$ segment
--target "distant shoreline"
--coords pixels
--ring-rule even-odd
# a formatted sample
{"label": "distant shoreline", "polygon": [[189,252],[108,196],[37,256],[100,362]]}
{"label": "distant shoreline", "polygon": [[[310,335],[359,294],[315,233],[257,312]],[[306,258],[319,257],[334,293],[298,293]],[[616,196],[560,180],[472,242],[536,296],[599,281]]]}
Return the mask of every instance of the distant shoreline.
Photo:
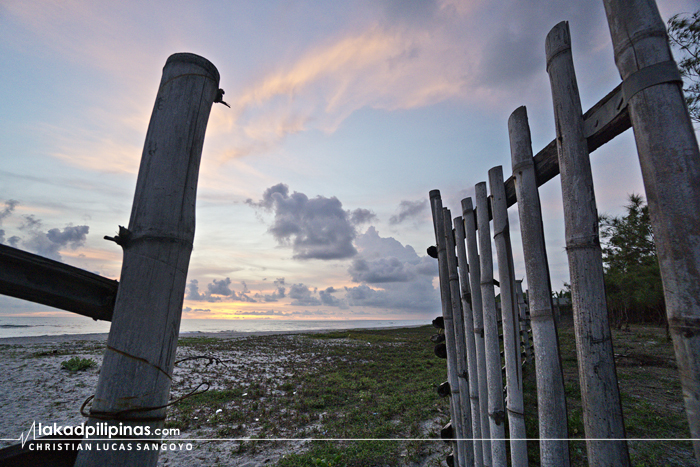
{"label": "distant shoreline", "polygon": [[[426,326],[428,324],[417,324],[415,325],[381,326],[369,327],[328,328],[324,329],[286,330],[258,331],[225,331],[205,332],[197,331],[180,333],[179,338],[203,337],[225,339],[243,338],[253,336],[298,334],[323,333],[354,330],[358,329],[365,330],[386,330]],[[89,333],[85,334],[64,334],[52,335],[12,337],[0,338],[0,345],[42,344],[55,343],[64,343],[78,341],[94,341],[99,342],[107,340],[108,333]]]}

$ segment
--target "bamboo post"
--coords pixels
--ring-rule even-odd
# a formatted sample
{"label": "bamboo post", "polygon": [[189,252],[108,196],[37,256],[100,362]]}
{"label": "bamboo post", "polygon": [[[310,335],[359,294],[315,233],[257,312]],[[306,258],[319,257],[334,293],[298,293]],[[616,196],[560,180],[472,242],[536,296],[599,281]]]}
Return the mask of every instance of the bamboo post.
{"label": "bamboo post", "polygon": [[673,341],[696,458],[700,463],[700,156],[696,136],[686,107],[676,66],[668,46],[665,26],[654,1],[631,0],[626,2],[605,0],[605,7],[615,53],[615,60],[623,82],[623,92],[627,99],[644,181],[664,289],[669,328]]}
{"label": "bamboo post", "polygon": [[483,308],[481,290],[481,284],[480,261],[477,248],[478,244],[477,240],[475,215],[471,197],[461,200],[466,241],[468,264],[472,266],[469,269],[469,283],[471,294],[471,302],[474,321],[473,330],[475,341],[476,353],[479,405],[483,460],[484,466],[492,466],[491,455],[490,426],[488,412],[488,387],[486,371],[486,364],[484,332]]}
{"label": "bamboo post", "polygon": [[551,289],[544,235],[541,209],[536,181],[530,133],[525,107],[520,107],[511,114],[508,122],[512,160],[526,272],[529,290],[528,297],[529,301],[530,323],[532,330],[537,384],[541,466],[546,467],[567,467],[570,463],[568,444],[567,414],[563,376],[557,331],[552,310]]}
{"label": "bamboo post", "polygon": [[[461,423],[463,419],[461,415],[461,407],[455,346],[455,338],[450,290],[445,231],[443,218],[442,203],[439,190],[431,190],[430,199],[438,254],[439,278],[445,337],[447,353],[447,364],[448,380],[451,390],[450,400],[452,420],[457,439],[461,439],[463,434]],[[457,440],[455,450],[457,465],[462,466],[464,461],[463,453],[464,449],[464,442]]]}
{"label": "bamboo post", "polygon": [[[443,217],[450,289],[455,342],[456,362],[460,399],[462,434],[461,439],[473,439],[472,428],[471,411],[467,404],[470,399],[469,394],[469,376],[467,368],[466,344],[464,322],[460,292],[459,276],[455,249],[455,245],[450,212],[448,208],[443,208]],[[464,461],[465,466],[474,466],[474,456],[473,441],[468,445],[463,441],[464,452],[459,454]]]}
{"label": "bamboo post", "polygon": [[516,310],[517,302],[515,295],[514,272],[512,266],[509,226],[502,167],[498,166],[489,170],[489,183],[491,194],[492,204],[494,239],[498,266],[500,287],[501,307],[507,392],[506,407],[508,417],[511,454],[511,462],[514,467],[524,467],[528,465],[527,448],[524,412],[522,370],[519,329],[519,314]]}
{"label": "bamboo post", "polygon": [[[581,107],[572,58],[568,22],[561,22],[550,31],[546,40],[547,71],[550,77],[556,125],[558,153],[564,208],[566,244],[570,272],[574,318],[585,433],[589,461],[592,465],[625,466],[630,464],[614,360],[611,333],[609,325],[603,276],[602,257],[598,231],[598,220],[588,148],[584,133]],[[609,439],[612,441],[590,441],[590,439]]]}
{"label": "bamboo post", "polygon": [[476,208],[480,256],[481,288],[483,311],[486,364],[488,388],[488,408],[491,442],[492,466],[503,466],[507,465],[505,435],[505,417],[503,395],[503,385],[497,317],[493,278],[493,266],[486,182],[480,182],[475,186],[476,198]]}
{"label": "bamboo post", "polygon": [[[124,255],[121,277],[106,349],[94,399],[90,411],[89,424],[105,423],[110,427],[142,427],[146,439],[156,438],[154,430],[164,425],[176,349],[188,268],[195,228],[195,207],[198,172],[205,132],[212,104],[217,96],[219,74],[214,65],[204,58],[191,54],[176,54],[169,57],[164,67],[161,81],[146,137],[128,230],[122,228],[117,240],[123,249]],[[158,451],[133,450],[82,450],[78,456],[76,466],[90,466],[157,465]]]}
{"label": "bamboo post", "polygon": [[530,320],[523,294],[522,285],[522,280],[515,280],[515,286],[516,296],[518,305],[517,306],[519,314],[519,319],[521,324],[521,328],[520,332],[523,351],[525,358],[524,364],[527,365],[531,364],[532,350],[531,342],[529,337],[530,329]]}
{"label": "bamboo post", "polygon": [[[464,331],[466,339],[467,363],[469,378],[469,389],[471,408],[471,416],[473,439],[478,440],[482,438],[481,428],[479,386],[477,364],[476,340],[474,332],[474,318],[472,308],[472,296],[469,283],[469,266],[465,244],[465,231],[463,218],[460,216],[453,219],[454,226],[461,292],[462,304],[462,309],[464,317]],[[479,467],[484,465],[483,454],[483,442],[475,440],[474,445],[475,466]]]}

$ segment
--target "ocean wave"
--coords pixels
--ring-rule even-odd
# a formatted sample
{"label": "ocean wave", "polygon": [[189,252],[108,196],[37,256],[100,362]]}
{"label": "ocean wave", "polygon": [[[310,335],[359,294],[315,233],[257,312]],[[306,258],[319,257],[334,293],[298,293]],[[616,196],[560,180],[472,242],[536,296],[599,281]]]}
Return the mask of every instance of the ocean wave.
{"label": "ocean wave", "polygon": [[19,328],[34,327],[34,325],[24,325],[6,324],[0,324],[0,328]]}

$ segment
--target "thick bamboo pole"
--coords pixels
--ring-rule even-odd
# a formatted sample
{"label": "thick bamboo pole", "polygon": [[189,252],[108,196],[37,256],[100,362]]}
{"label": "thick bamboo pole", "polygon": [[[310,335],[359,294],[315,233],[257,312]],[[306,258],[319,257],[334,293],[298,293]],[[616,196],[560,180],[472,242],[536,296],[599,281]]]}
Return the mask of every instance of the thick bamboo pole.
{"label": "thick bamboo pole", "polygon": [[541,209],[535,174],[530,133],[525,107],[520,107],[511,114],[508,123],[513,171],[515,182],[526,272],[528,281],[530,322],[532,330],[537,384],[540,445],[540,457],[542,467],[567,467],[570,463],[568,444],[567,415],[564,385],[557,331],[552,310],[551,289],[545,244]]}
{"label": "thick bamboo pole", "polygon": [[494,467],[507,465],[505,435],[505,417],[503,395],[503,385],[497,316],[493,278],[493,263],[490,232],[486,183],[481,181],[475,186],[476,198],[476,208],[480,256],[481,288],[483,311],[485,348],[488,391],[488,410],[491,441],[492,463]]}
{"label": "thick bamboo pole", "polygon": [[511,455],[511,462],[514,467],[524,467],[528,465],[526,434],[524,415],[522,369],[519,330],[519,314],[517,310],[517,299],[515,295],[514,273],[512,265],[512,254],[502,166],[498,166],[489,170],[489,184],[491,192],[494,236],[499,275],[505,363],[507,395],[506,408],[508,417]]}
{"label": "thick bamboo pole", "polygon": [[555,116],[559,163],[564,206],[566,245],[569,264],[585,433],[588,439],[618,439],[619,441],[587,441],[588,460],[592,465],[629,466],[629,459],[614,360],[611,333],[609,325],[603,276],[602,257],[598,231],[598,220],[588,148],[584,134],[581,106],[572,57],[568,22],[561,22],[550,31],[546,39],[547,70],[550,77]]}
{"label": "thick bamboo pole", "polygon": [[488,387],[486,371],[486,364],[481,286],[480,259],[479,260],[474,210],[471,198],[461,200],[463,215],[467,250],[468,264],[472,266],[469,269],[469,282],[471,294],[471,304],[474,322],[473,329],[475,341],[478,379],[479,406],[482,443],[482,450],[484,466],[492,466],[491,457],[490,426],[488,411]]}
{"label": "thick bamboo pole", "polygon": [[[455,348],[455,338],[448,267],[447,262],[447,252],[442,203],[439,190],[433,190],[429,192],[438,254],[439,278],[444,328],[447,353],[447,366],[448,380],[451,390],[450,402],[452,421],[456,437],[461,440],[463,433],[461,423],[463,419],[461,412],[462,405],[460,399],[457,365],[457,360]],[[465,442],[457,441],[455,450],[457,465],[464,466],[464,458],[463,454]]]}
{"label": "thick bamboo pole", "polygon": [[665,26],[654,1],[629,0],[625,2],[605,0],[605,6],[618,69],[623,80],[623,91],[627,98],[638,151],[663,282],[668,321],[680,374],[685,404],[696,456],[700,463],[700,158],[696,136],[686,108],[676,66],[668,46]]}
{"label": "thick bamboo pole", "polygon": [[[207,59],[191,54],[175,54],[167,59],[146,137],[128,230],[122,229],[118,241],[124,251],[122,271],[107,345],[95,395],[90,412],[89,424],[104,423],[113,428],[128,426],[143,429],[145,438],[156,438],[154,430],[163,426],[170,388],[188,269],[195,227],[195,203],[199,166],[206,127],[212,105],[217,96],[219,73]],[[132,450],[83,450],[78,457],[76,466],[92,466],[157,465],[158,451],[144,451],[133,446]]]}
{"label": "thick bamboo pole", "polygon": [[[460,290],[458,267],[455,251],[455,245],[450,212],[448,208],[443,208],[443,217],[448,268],[455,341],[456,362],[460,397],[460,405],[462,432],[462,439],[473,439],[471,412],[470,408],[467,404],[470,399],[469,388],[469,377],[467,365],[465,330]],[[474,454],[473,441],[463,441],[464,452],[460,454],[464,460],[464,465],[474,466]]]}
{"label": "thick bamboo pole", "polygon": [[[479,390],[477,354],[476,347],[476,340],[474,332],[474,318],[472,308],[472,296],[469,281],[469,266],[465,244],[465,231],[463,219],[460,215],[454,219],[454,226],[461,292],[462,304],[464,319],[464,331],[466,339],[467,363],[469,378],[469,388],[471,407],[472,431],[474,439],[482,439]],[[483,443],[479,441],[474,441],[475,465],[479,467],[484,465],[483,456]],[[475,263],[474,267],[479,266]]]}

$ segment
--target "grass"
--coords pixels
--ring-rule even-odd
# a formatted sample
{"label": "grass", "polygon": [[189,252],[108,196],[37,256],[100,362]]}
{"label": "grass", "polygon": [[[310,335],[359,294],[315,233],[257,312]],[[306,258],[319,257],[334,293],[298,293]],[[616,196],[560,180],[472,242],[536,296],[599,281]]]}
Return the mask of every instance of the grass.
{"label": "grass", "polygon": [[[449,420],[448,400],[437,397],[436,387],[446,379],[446,362],[435,357],[430,336],[436,332],[431,326],[417,328],[349,331],[302,335],[295,338],[280,336],[260,336],[242,340],[205,342],[190,340],[183,342],[194,349],[233,353],[264,349],[277,355],[292,354],[296,356],[277,363],[280,376],[258,377],[254,379],[232,378],[225,389],[215,389],[187,399],[172,409],[166,425],[193,430],[204,428],[214,429],[219,437],[233,438],[253,435],[257,438],[276,438],[280,437],[337,439],[438,438],[437,428]],[[437,440],[433,442],[407,441],[386,442],[378,441],[346,442],[311,441],[305,451],[287,455],[278,461],[278,466],[363,466],[376,465],[399,466],[421,461],[435,451],[447,453],[447,445]],[[238,444],[237,452],[257,449],[255,442]],[[222,373],[236,374],[232,369],[223,369]]]}
{"label": "grass", "polygon": [[67,370],[72,372],[83,371],[93,367],[97,365],[96,361],[89,358],[84,358],[74,357],[61,363],[61,367]]}
{"label": "grass", "polygon": [[[686,439],[690,436],[672,344],[667,338],[663,327],[632,325],[629,331],[612,330],[617,373],[627,437],[642,439]],[[569,437],[582,440],[569,442],[572,466],[587,466],[584,426],[573,326],[570,318],[558,328],[568,414]],[[687,466],[697,465],[694,459],[692,444],[688,442],[654,441],[630,441],[628,444],[632,466],[678,465]],[[537,438],[537,405],[534,369],[525,373],[524,388],[528,437]],[[536,442],[529,442],[528,447],[531,467],[539,465],[539,448]]]}
{"label": "grass", "polygon": [[[191,397],[171,409],[166,425],[191,430],[208,430],[223,438],[247,438],[235,446],[230,455],[233,462],[240,453],[253,453],[270,446],[270,442],[256,441],[271,438],[306,438],[317,439],[277,460],[278,467],[325,466],[373,466],[442,465],[450,447],[439,441],[321,441],[322,438],[364,439],[439,438],[439,428],[450,419],[448,400],[439,398],[435,388],[447,378],[445,361],[435,357],[430,337],[436,330],[426,327],[386,330],[358,330],[291,336],[263,336],[232,340],[201,338],[181,339],[180,346],[192,352],[232,356],[222,368],[209,370],[212,378],[223,383],[208,392]],[[619,384],[628,438],[651,439],[690,438],[672,344],[666,337],[664,329],[650,326],[631,326],[629,331],[612,330]],[[564,374],[570,438],[577,440],[569,443],[572,466],[588,466],[573,327],[570,319],[559,327],[562,366]],[[691,442],[651,441],[629,441],[632,466],[696,465]],[[527,436],[535,440],[538,436],[536,383],[532,366],[524,370],[524,387]],[[534,441],[528,443],[529,466],[539,466],[539,444]],[[259,361],[244,368],[237,364],[235,355],[257,355]],[[181,393],[199,381],[193,379],[180,389]]]}

